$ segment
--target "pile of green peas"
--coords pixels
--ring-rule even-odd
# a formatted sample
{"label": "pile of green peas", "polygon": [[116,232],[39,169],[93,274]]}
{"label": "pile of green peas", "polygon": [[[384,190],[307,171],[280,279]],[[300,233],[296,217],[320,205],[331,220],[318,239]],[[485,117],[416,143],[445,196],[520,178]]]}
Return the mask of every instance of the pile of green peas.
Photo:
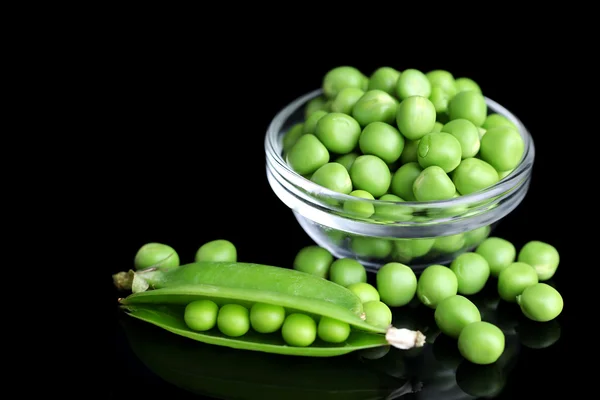
{"label": "pile of green peas", "polygon": [[[519,164],[526,147],[516,125],[503,115],[489,112],[481,89],[477,83],[466,77],[456,78],[446,70],[435,70],[424,73],[416,69],[397,70],[386,66],[378,68],[369,77],[352,66],[339,66],[327,72],[322,81],[323,94],[311,100],[305,107],[304,120],[292,126],[285,134],[283,140],[283,153],[287,163],[294,171],[320,185],[336,192],[372,200],[376,199],[396,202],[411,201],[437,201],[477,192],[493,185],[506,176]],[[358,210],[349,210],[368,217],[376,211],[368,205],[357,203]]]}

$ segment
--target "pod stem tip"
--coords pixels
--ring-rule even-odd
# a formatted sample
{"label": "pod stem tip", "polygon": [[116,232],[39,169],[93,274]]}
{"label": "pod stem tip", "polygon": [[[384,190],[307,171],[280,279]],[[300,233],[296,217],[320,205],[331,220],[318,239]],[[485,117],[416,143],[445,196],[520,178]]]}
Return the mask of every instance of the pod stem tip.
{"label": "pod stem tip", "polygon": [[386,333],[386,339],[389,344],[399,349],[406,350],[416,347],[421,347],[425,345],[426,336],[422,332],[418,331],[411,330],[403,328],[397,328],[390,326]]}
{"label": "pod stem tip", "polygon": [[123,291],[127,291],[131,290],[134,278],[134,272],[130,270],[126,272],[125,271],[117,273],[112,276],[115,287],[119,290]]}

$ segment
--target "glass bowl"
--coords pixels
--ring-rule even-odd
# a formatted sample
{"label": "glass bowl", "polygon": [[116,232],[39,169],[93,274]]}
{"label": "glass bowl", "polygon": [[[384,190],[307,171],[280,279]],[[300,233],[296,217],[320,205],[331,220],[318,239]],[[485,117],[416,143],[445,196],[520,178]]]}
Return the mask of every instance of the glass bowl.
{"label": "glass bowl", "polygon": [[[273,191],[284,204],[290,208],[300,225],[316,244],[328,250],[337,258],[352,258],[358,260],[368,269],[374,271],[387,262],[398,262],[408,265],[417,271],[433,264],[448,264],[459,254],[471,250],[492,233],[498,222],[518,206],[528,191],[535,154],[534,144],[529,132],[518,118],[499,104],[486,97],[489,113],[494,112],[504,115],[518,127],[525,144],[525,151],[520,164],[509,174],[494,185],[482,191],[442,201],[422,202],[395,202],[363,199],[335,192],[316,184],[293,171],[283,158],[282,138],[289,128],[304,119],[304,108],[308,101],[322,94],[320,88],[302,96],[291,102],[276,115],[268,127],[265,139],[266,169],[268,181]],[[372,203],[376,212],[367,219],[344,209],[344,204],[349,201],[355,203]]]}

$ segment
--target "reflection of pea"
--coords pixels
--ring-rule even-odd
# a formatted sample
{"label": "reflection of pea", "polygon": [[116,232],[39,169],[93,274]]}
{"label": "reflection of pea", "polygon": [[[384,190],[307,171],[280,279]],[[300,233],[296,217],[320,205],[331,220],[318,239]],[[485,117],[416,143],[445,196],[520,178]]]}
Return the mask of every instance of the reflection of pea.
{"label": "reflection of pea", "polygon": [[358,256],[372,258],[385,258],[391,253],[392,249],[392,245],[390,241],[385,239],[376,238],[370,237],[361,237],[357,236],[352,239],[351,245],[352,251],[354,251]]}
{"label": "reflection of pea", "polygon": [[344,232],[338,230],[332,229],[328,229],[324,231],[324,232],[331,242],[338,245],[341,245],[346,235]]}
{"label": "reflection of pea", "polygon": [[376,360],[385,356],[390,350],[391,346],[379,346],[381,347],[377,347],[363,350],[359,352],[359,356],[362,358],[369,360]]}
{"label": "reflection of pea", "polygon": [[547,348],[557,342],[561,335],[561,328],[559,323],[556,319],[546,322],[537,322],[524,318],[522,318],[519,322],[517,330],[521,343],[528,348],[537,349]]}
{"label": "reflection of pea", "polygon": [[465,360],[458,367],[456,373],[456,380],[459,387],[466,393],[477,398],[483,397],[490,398],[496,397],[503,389],[506,383],[506,378],[498,364],[480,365],[473,364]]}
{"label": "reflection of pea", "polygon": [[422,239],[397,239],[393,241],[394,247],[394,253],[395,257],[402,261],[408,262],[413,259],[426,255],[431,249],[436,239],[424,238]]}
{"label": "reflection of pea", "polygon": [[408,376],[409,372],[407,364],[405,360],[405,350],[392,349],[382,356],[376,359],[366,359],[365,356],[363,362],[369,366],[369,367],[385,373],[390,376],[398,378],[403,378]]}
{"label": "reflection of pea", "polygon": [[435,341],[432,346],[433,357],[445,368],[455,370],[461,362],[463,358],[458,350],[456,340],[446,335],[440,335]]}
{"label": "reflection of pea", "polygon": [[519,338],[517,334],[505,334],[505,347],[503,352],[495,364],[503,370],[506,375],[513,367],[517,365],[518,361],[518,356],[521,350],[521,344]]}
{"label": "reflection of pea", "polygon": [[464,233],[465,244],[464,242],[465,247],[472,247],[477,245],[481,242],[488,237],[491,231],[491,227],[488,225]]}
{"label": "reflection of pea", "polygon": [[463,248],[465,243],[465,239],[463,233],[453,235],[436,238],[433,245],[433,249],[442,253],[453,253]]}

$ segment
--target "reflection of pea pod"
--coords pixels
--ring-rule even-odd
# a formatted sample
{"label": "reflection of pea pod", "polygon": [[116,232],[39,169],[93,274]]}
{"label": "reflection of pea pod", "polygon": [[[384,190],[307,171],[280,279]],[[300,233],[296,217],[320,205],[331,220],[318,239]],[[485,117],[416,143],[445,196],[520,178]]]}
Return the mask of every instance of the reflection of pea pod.
{"label": "reflection of pea pod", "polygon": [[313,400],[326,399],[383,399],[406,384],[405,380],[391,377],[370,370],[353,355],[325,359],[317,358],[293,358],[272,354],[264,354],[213,346],[179,337],[132,319],[122,321],[131,347],[138,358],[153,372],[166,381],[192,393],[226,399],[247,400],[292,399],[309,399]]}

